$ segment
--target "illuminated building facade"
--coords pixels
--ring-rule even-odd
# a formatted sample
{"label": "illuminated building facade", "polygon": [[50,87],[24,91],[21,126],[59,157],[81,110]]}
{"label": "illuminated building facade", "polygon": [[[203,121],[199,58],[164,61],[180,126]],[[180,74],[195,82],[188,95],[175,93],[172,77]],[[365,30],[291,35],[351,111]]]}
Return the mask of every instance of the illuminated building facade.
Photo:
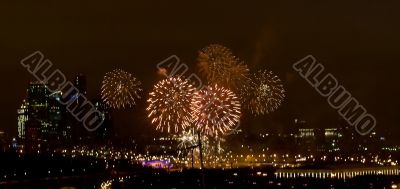
{"label": "illuminated building facade", "polygon": [[[69,145],[78,144],[93,138],[98,138],[102,140],[110,138],[113,134],[112,129],[112,123],[111,116],[107,107],[100,99],[94,102],[95,108],[101,112],[100,118],[101,117],[105,118],[103,124],[98,131],[91,133],[84,128],[82,122],[80,122],[71,114],[70,114],[65,105],[62,105],[59,101],[62,97],[62,91],[51,92],[45,84],[35,82],[31,82],[27,90],[27,94],[21,105],[17,110],[17,123],[18,137],[25,140],[28,135],[31,141],[34,139],[42,142],[53,141],[52,144]],[[80,94],[86,95],[86,77],[80,73],[73,80],[74,86],[78,89]],[[79,102],[76,93],[71,95],[65,96],[63,100],[70,101],[75,105],[80,105],[84,102]],[[27,132],[27,123],[31,121],[35,122],[35,129],[30,129],[35,131]],[[30,137],[29,134],[34,134],[34,137]],[[62,142],[64,141],[68,141],[68,143]]]}
{"label": "illuminated building facade", "polygon": [[144,166],[160,169],[168,169],[172,167],[172,166],[169,160],[152,160],[150,161],[142,161],[142,165]]}
{"label": "illuminated building facade", "polygon": [[26,122],[28,119],[28,105],[29,105],[24,99],[22,104],[21,104],[21,108],[17,109],[17,119],[18,129],[18,138],[20,139],[24,139],[25,137],[25,130]]}
{"label": "illuminated building facade", "polygon": [[17,109],[18,133],[18,137],[21,139],[25,139],[31,142],[35,140],[40,141],[46,141],[55,139],[59,139],[58,137],[59,132],[62,128],[63,120],[63,114],[64,110],[62,106],[58,101],[61,97],[61,94],[59,92],[51,93],[45,84],[35,82],[30,84],[27,90],[27,98],[22,102],[21,107]]}
{"label": "illuminated building facade", "polygon": [[340,149],[339,144],[341,143],[343,135],[341,130],[338,128],[328,128],[324,129],[324,141],[326,146],[325,150],[329,152],[335,151],[339,151]]}

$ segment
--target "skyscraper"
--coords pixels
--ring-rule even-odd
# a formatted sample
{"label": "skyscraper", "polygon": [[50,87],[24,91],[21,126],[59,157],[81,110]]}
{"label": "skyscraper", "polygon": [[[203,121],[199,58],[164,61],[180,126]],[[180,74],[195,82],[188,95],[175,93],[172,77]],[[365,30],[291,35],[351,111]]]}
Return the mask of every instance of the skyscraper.
{"label": "skyscraper", "polygon": [[86,76],[82,74],[78,74],[78,76],[77,74],[74,80],[74,86],[78,89],[81,94],[86,95],[87,93],[87,85]]}
{"label": "skyscraper", "polygon": [[105,120],[103,122],[103,123],[95,132],[97,139],[101,140],[102,141],[106,141],[111,138],[114,133],[113,129],[112,120],[111,114],[109,109],[107,105],[99,98],[92,101],[94,103],[96,110],[98,110],[102,114],[98,116]]}
{"label": "skyscraper", "polygon": [[38,134],[37,139],[45,138],[51,128],[51,126],[47,120],[48,112],[49,101],[48,96],[50,92],[44,84],[36,82],[34,82],[29,85],[27,93],[28,111],[28,121],[32,121],[31,122],[35,121],[35,128],[36,126],[38,130]]}
{"label": "skyscraper", "polygon": [[[58,92],[51,93],[45,84],[40,83],[36,82],[31,82],[27,90],[27,96],[18,110],[17,108],[18,132],[18,137],[21,139],[26,139],[32,142],[34,140],[43,141],[47,141],[58,137],[59,130],[63,122],[63,107],[58,101],[62,95]],[[28,127],[28,123],[30,124],[30,128]],[[29,136],[29,139],[25,138]],[[30,130],[28,133],[28,128]]]}
{"label": "skyscraper", "polygon": [[[90,138],[90,135],[84,127],[82,123],[82,122],[77,121],[76,118],[67,112],[67,117],[68,123],[71,127],[71,135],[74,142],[79,143],[85,141]],[[75,103],[71,106],[76,107],[80,107],[85,102],[81,101],[80,100],[79,102],[80,98],[78,98],[80,94],[86,97],[87,93],[86,82],[87,84],[86,77],[86,76],[82,74],[78,74],[73,78],[73,83],[75,88],[78,89],[78,93],[74,93],[72,97],[70,97],[74,100],[73,103]]]}
{"label": "skyscraper", "polygon": [[22,104],[21,104],[20,108],[17,109],[18,133],[18,138],[20,139],[24,139],[25,137],[25,132],[26,122],[28,119],[28,107],[29,105],[26,100],[23,100]]}

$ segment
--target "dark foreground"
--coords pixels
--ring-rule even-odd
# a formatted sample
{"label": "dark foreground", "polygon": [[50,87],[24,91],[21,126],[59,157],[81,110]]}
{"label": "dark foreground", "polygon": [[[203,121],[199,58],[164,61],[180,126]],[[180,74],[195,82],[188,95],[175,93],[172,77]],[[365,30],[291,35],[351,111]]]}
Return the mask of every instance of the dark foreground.
{"label": "dark foreground", "polygon": [[104,180],[89,176],[74,177],[43,180],[16,183],[9,185],[2,185],[1,188],[31,188],[64,189],[84,189],[88,188],[115,189],[142,188],[164,188],[201,189],[203,184],[202,175],[204,175],[204,180],[205,188],[219,188],[223,189],[228,188],[315,188],[319,189],[326,188],[393,188],[400,183],[400,176],[362,176],[347,180],[321,179],[310,179],[306,178],[288,179],[276,179],[268,173],[264,174],[256,174],[253,169],[219,170],[205,170],[203,173],[199,170],[187,170],[180,172],[168,172],[160,170],[152,170],[148,169],[139,171],[125,176],[120,176],[110,179]]}

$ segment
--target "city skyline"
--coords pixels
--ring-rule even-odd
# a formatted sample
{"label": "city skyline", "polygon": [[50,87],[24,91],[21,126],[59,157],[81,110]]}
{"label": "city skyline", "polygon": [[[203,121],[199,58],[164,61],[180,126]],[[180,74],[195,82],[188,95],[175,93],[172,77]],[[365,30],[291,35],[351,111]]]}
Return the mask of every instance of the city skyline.
{"label": "city skyline", "polygon": [[[338,115],[336,120],[323,126],[324,127],[320,127],[317,125],[309,125],[308,128],[327,128],[338,125],[341,119],[344,119]],[[285,128],[282,129],[286,130],[290,130],[290,128],[288,128],[288,125],[292,124],[293,121],[297,119],[304,119],[304,117],[298,116],[293,116],[291,119],[287,120]],[[84,87],[77,85],[76,86],[83,94],[87,95],[86,92],[86,81],[85,81],[85,85]],[[95,102],[100,101],[98,100],[102,101],[99,93],[96,96],[88,100]],[[74,82],[78,82],[77,79],[79,77],[84,77],[84,81],[87,77],[81,74],[77,74],[74,79],[71,80]],[[272,126],[272,130],[270,129],[265,129],[261,131],[277,131],[281,130],[280,129]],[[110,107],[108,107],[111,111],[125,111],[125,109],[122,110],[114,110]],[[21,108],[25,103],[26,99],[23,99],[22,101]],[[137,108],[135,107],[128,107],[130,108],[125,108],[127,109],[134,110]],[[244,113],[248,115],[249,117],[251,113],[249,110]],[[247,118],[250,119],[260,119],[258,118],[263,116],[261,115],[262,116],[257,116],[254,118]],[[35,82],[30,82],[30,85],[37,83],[39,84],[41,83]],[[17,115],[19,114],[20,108],[18,108],[17,111]],[[248,128],[244,127],[240,129],[248,130]],[[29,92],[28,94],[29,89],[27,89],[27,97],[29,96]],[[144,100],[142,99],[138,99],[142,101]],[[248,121],[252,123],[252,120]],[[374,131],[376,131],[375,128]],[[18,115],[17,118],[18,120]]]}
{"label": "city skyline", "polygon": [[360,2],[301,1],[291,2],[260,0],[249,2],[223,1],[82,1],[54,2],[45,0],[37,2],[6,1],[1,3],[0,20],[1,83],[0,102],[0,188],[110,189],[125,188],[338,188],[400,188],[400,144],[398,116],[400,110],[399,63],[400,24],[399,2],[376,1]]}

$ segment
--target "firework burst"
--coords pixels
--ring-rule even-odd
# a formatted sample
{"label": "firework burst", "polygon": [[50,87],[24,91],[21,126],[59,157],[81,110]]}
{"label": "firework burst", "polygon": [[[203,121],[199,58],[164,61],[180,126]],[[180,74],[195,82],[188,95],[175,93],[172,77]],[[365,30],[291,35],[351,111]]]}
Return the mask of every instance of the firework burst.
{"label": "firework burst", "polygon": [[153,91],[149,95],[147,111],[149,112],[148,116],[152,121],[152,123],[156,125],[156,129],[162,131],[167,130],[167,132],[171,132],[172,129],[176,134],[180,128],[184,129],[190,125],[191,121],[191,103],[192,99],[195,89],[188,80],[177,77],[172,77],[163,80],[159,82],[154,86]]}
{"label": "firework burst", "polygon": [[285,92],[284,88],[280,79],[270,71],[262,70],[264,71],[259,71],[252,76],[251,82],[247,87],[243,88],[241,96],[244,96],[243,100],[244,108],[250,110],[253,114],[258,115],[262,115],[270,113],[278,109],[285,97]]}
{"label": "firework burst", "polygon": [[200,72],[207,80],[209,84],[217,84],[225,87],[235,91],[248,83],[249,79],[249,70],[247,66],[236,57],[232,53],[229,49],[221,45],[213,44],[206,47],[199,51],[198,60],[198,64]]}
{"label": "firework burst", "polygon": [[139,92],[143,90],[139,87],[141,86],[141,82],[136,79],[133,75],[123,70],[119,69],[116,69],[112,71],[105,74],[102,84],[101,91],[102,100],[110,107],[118,109],[120,108],[131,107],[135,105],[136,103],[135,99],[140,99]]}
{"label": "firework burst", "polygon": [[201,90],[196,92],[194,95],[192,103],[192,114],[194,122],[194,126],[205,135],[214,136],[218,137],[219,135],[223,135],[231,131],[236,127],[239,122],[241,116],[241,112],[240,103],[236,95],[228,89],[221,87],[217,85],[208,86]]}
{"label": "firework burst", "polygon": [[227,69],[236,60],[235,58],[229,49],[221,45],[216,44],[212,44],[208,46],[199,51],[198,60],[198,65],[200,69],[200,73],[201,73],[206,77],[208,81],[213,83],[218,81],[222,79],[222,75],[226,75]]}
{"label": "firework burst", "polygon": [[239,64],[231,65],[231,66],[228,70],[226,75],[224,77],[224,81],[223,79],[220,83],[219,81],[220,85],[228,88],[238,93],[239,92],[241,88],[248,87],[246,86],[250,83],[250,79],[249,70],[246,64],[242,63],[237,63]]}

